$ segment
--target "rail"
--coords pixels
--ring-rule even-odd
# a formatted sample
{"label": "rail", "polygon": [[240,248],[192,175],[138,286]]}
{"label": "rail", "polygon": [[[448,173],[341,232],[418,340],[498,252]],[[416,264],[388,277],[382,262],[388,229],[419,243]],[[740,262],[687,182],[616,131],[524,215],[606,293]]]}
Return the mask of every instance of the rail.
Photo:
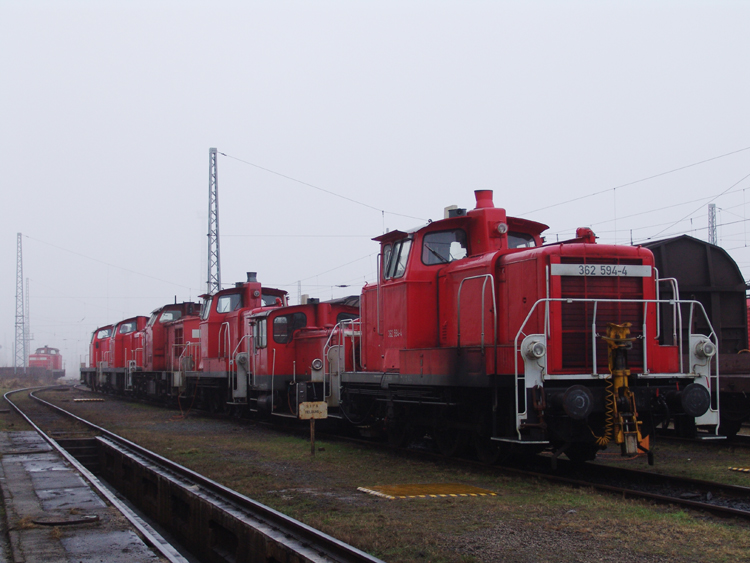
{"label": "rail", "polygon": [[94,428],[98,428],[68,412],[42,400],[34,396],[32,392],[40,388],[27,388],[6,392],[3,397],[6,401],[38,434],[85,478],[104,497],[124,515],[127,519],[143,536],[148,544],[158,551],[169,563],[187,563],[187,560],[168,543],[153,529],[117,498],[115,494],[102,484],[99,479],[95,476],[54,440],[43,431],[8,397],[13,394],[30,390],[29,396],[36,400],[80,421]]}
{"label": "rail", "polygon": [[[281,547],[289,539],[295,539],[303,549],[312,548],[320,557],[320,561],[329,561],[333,563],[384,563],[383,561],[356,548],[277,511],[174,462],[52,404],[32,395],[33,399],[89,427],[114,442],[144,458],[190,481],[248,513],[260,524],[259,528],[265,535],[266,542],[278,543]],[[303,561],[312,560],[299,553],[286,553],[285,561]]]}

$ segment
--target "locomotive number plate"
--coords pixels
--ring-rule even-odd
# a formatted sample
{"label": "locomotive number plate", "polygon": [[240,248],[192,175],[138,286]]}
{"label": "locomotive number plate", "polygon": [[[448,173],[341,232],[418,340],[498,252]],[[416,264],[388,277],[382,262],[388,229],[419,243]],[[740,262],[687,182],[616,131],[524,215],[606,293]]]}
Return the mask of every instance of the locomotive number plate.
{"label": "locomotive number plate", "polygon": [[651,277],[652,273],[652,266],[634,265],[598,264],[551,264],[550,275],[569,276],[584,276],[607,277]]}

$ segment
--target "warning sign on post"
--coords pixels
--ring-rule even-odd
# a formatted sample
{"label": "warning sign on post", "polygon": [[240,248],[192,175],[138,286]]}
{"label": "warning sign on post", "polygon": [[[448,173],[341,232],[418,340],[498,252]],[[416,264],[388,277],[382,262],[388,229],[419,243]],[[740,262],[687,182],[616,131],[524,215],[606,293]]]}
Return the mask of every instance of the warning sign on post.
{"label": "warning sign on post", "polygon": [[327,419],[327,402],[320,402],[303,402],[299,404],[298,418],[303,420],[318,419]]}

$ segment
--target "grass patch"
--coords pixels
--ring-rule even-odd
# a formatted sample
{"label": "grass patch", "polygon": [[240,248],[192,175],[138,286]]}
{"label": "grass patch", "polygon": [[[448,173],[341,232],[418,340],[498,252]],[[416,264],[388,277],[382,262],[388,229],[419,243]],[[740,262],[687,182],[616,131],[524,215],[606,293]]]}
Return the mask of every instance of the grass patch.
{"label": "grass patch", "polygon": [[[65,403],[68,408],[138,443],[265,504],[392,563],[422,561],[434,563],[473,563],[487,561],[615,561],[627,563],[666,561],[734,561],[750,559],[750,527],[744,522],[726,521],[634,500],[626,500],[587,489],[577,489],[490,472],[471,472],[441,464],[402,458],[359,446],[323,440],[316,443],[320,449],[311,457],[308,439],[294,437],[250,423],[238,423],[201,417],[192,412],[187,418],[175,418],[175,411],[108,400],[108,403]],[[459,482],[497,492],[493,497],[385,500],[356,491],[359,486],[440,482]],[[674,455],[694,455],[688,449]],[[667,456],[657,454],[657,465]]]}

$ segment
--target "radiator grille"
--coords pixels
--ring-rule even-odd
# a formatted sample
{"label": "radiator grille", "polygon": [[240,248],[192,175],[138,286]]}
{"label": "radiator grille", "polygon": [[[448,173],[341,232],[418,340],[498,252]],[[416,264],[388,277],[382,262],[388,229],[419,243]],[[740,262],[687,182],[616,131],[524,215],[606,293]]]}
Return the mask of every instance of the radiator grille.
{"label": "radiator grille", "polygon": [[[594,303],[562,303],[561,308],[562,350],[562,369],[592,372],[592,343],[591,332],[594,315]],[[604,299],[617,299],[622,300],[643,298],[643,277],[625,277],[561,276],[561,298]],[[642,340],[638,338],[642,335],[643,313],[643,304],[619,301],[615,303],[598,303],[596,314],[596,333],[601,336],[605,335],[608,323],[622,324],[626,322],[631,323],[630,334],[637,339],[633,343],[633,348],[628,353],[628,362],[631,369],[640,369],[642,365]],[[561,263],[576,264],[610,264],[641,265],[641,260],[620,260],[609,258],[596,260],[590,259],[570,259],[563,259]],[[607,344],[600,338],[596,338],[597,372],[602,373],[608,371]]]}

